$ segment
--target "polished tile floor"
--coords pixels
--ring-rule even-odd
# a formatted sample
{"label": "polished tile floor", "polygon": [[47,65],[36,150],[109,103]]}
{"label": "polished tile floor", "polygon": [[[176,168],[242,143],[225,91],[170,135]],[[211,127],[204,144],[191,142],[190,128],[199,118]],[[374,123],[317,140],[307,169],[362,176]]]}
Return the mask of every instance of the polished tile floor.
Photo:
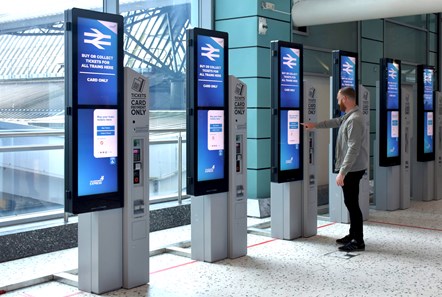
{"label": "polished tile floor", "polygon": [[[129,290],[123,289],[105,294],[101,296],[164,296],[168,297],[183,296],[307,296],[442,296],[442,199],[441,201],[421,202],[413,201],[409,209],[390,212],[371,210],[369,219],[364,225],[366,248],[364,252],[350,253],[338,252],[334,240],[348,233],[348,225],[318,220],[318,233],[315,237],[295,239],[291,241],[276,240],[264,235],[248,234],[248,255],[237,259],[229,259],[213,263],[205,263],[169,253],[150,257],[150,281],[148,285]],[[41,278],[65,271],[76,270],[77,260],[77,249],[63,251],[0,264],[0,290],[11,289],[11,284],[30,279]],[[79,291],[76,287],[52,280],[41,284],[6,292],[0,296],[45,297],[97,296]],[[190,227],[151,233],[151,249],[156,249],[165,243],[190,240]]]}

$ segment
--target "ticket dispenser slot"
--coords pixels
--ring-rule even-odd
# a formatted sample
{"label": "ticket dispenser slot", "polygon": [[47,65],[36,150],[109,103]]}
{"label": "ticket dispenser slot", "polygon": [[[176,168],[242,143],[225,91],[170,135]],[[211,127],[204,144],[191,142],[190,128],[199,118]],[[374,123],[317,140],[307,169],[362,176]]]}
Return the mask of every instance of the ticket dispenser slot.
{"label": "ticket dispenser slot", "polygon": [[236,172],[238,173],[242,173],[243,169],[243,135],[236,135]]}

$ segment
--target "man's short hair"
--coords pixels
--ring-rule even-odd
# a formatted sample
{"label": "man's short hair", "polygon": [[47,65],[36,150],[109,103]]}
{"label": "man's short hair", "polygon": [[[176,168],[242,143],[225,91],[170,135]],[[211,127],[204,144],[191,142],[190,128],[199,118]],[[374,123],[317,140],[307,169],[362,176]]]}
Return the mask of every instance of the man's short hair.
{"label": "man's short hair", "polygon": [[356,94],[355,90],[351,87],[344,87],[339,90],[339,91],[341,94],[342,95],[348,97],[349,99],[356,100]]}

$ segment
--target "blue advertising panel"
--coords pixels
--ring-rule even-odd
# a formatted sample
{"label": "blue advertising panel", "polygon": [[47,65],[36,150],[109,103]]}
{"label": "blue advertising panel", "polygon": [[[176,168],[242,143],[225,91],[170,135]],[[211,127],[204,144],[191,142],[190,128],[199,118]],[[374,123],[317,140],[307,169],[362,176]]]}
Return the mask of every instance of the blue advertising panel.
{"label": "blue advertising panel", "polygon": [[281,171],[299,169],[300,167],[300,110],[281,110],[280,123],[280,169]]}
{"label": "blue advertising panel", "polygon": [[123,207],[124,200],[123,194],[124,184],[122,158],[124,148],[121,130],[124,122],[123,105],[123,19],[121,15],[110,14],[74,8],[65,12],[65,96],[66,100],[65,137],[65,211],[76,214]]}
{"label": "blue advertising panel", "polygon": [[340,88],[345,87],[351,87],[355,89],[356,89],[357,80],[356,63],[356,57],[354,56],[342,55],[341,57],[340,68]]}
{"label": "blue advertising panel", "polygon": [[399,141],[399,112],[397,111],[390,111],[388,112],[387,113],[387,136],[388,134],[387,143],[387,157],[398,157],[400,152]]}
{"label": "blue advertising panel", "polygon": [[433,128],[434,127],[433,112],[425,112],[424,115],[424,153],[426,154],[435,152],[434,151]]}
{"label": "blue advertising panel", "polygon": [[187,144],[187,194],[195,196],[199,196],[224,192],[228,191],[228,129],[228,33],[198,28],[194,28],[187,31],[188,47],[186,53],[186,84],[187,106],[186,122]]}
{"label": "blue advertising panel", "polygon": [[117,33],[118,26],[116,22],[112,22],[94,19],[79,17],[77,25],[78,43],[77,51],[78,59],[78,105],[116,105],[118,97],[118,64],[118,31]]}
{"label": "blue advertising panel", "polygon": [[78,192],[78,196],[83,196],[116,192],[118,189],[118,174],[117,159],[118,155],[117,126],[118,111],[115,109],[78,109]]}
{"label": "blue advertising panel", "polygon": [[198,135],[198,166],[197,181],[204,181],[220,179],[224,178],[224,163],[225,159],[224,148],[224,110],[199,110],[198,113],[199,124]]}
{"label": "blue advertising panel", "polygon": [[387,104],[386,108],[389,109],[398,109],[399,107],[399,77],[398,73],[399,71],[399,67],[397,63],[392,62],[387,64],[388,77],[387,78]]}
{"label": "blue advertising panel", "polygon": [[281,47],[280,52],[281,57],[280,62],[280,108],[299,108],[300,106],[300,58],[301,54],[299,48]]}
{"label": "blue advertising panel", "polygon": [[200,35],[198,36],[197,55],[197,66],[198,94],[197,103],[199,107],[224,107],[224,101],[224,39],[222,38]]}
{"label": "blue advertising panel", "polygon": [[423,98],[424,110],[429,111],[430,111],[434,110],[433,103],[434,80],[434,69],[430,68],[424,68],[423,71]]}

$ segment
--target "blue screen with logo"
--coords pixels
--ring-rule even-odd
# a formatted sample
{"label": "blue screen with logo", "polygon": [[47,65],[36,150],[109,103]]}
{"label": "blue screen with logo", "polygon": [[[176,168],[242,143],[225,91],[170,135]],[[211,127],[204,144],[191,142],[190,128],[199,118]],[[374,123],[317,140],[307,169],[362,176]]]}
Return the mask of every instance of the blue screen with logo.
{"label": "blue screen with logo", "polygon": [[399,65],[395,63],[388,63],[387,68],[388,73],[387,80],[387,109],[399,109]]}
{"label": "blue screen with logo", "polygon": [[117,144],[117,109],[78,109],[78,196],[82,196],[107,193],[118,191]]}
{"label": "blue screen with logo", "polygon": [[341,58],[340,73],[341,83],[340,87],[349,87],[356,88],[356,58],[354,57],[346,56],[342,55]]}
{"label": "blue screen with logo", "polygon": [[398,157],[399,155],[399,132],[400,134],[399,127],[399,112],[397,111],[388,111],[387,114],[387,157]]}
{"label": "blue screen with logo", "polygon": [[301,56],[300,49],[295,48],[281,47],[280,52],[280,108],[299,108],[300,106],[300,54]]}
{"label": "blue screen with logo", "polygon": [[424,87],[423,92],[424,92],[423,96],[424,104],[424,110],[430,111],[433,110],[433,91],[434,69],[424,68],[423,71],[423,79]]}
{"label": "blue screen with logo", "polygon": [[300,122],[300,110],[281,110],[280,123],[280,171],[299,169],[300,167],[300,128],[299,130]]}
{"label": "blue screen with logo", "polygon": [[433,112],[424,112],[424,153],[433,153],[434,148],[433,147],[433,129],[434,127]]}
{"label": "blue screen with logo", "polygon": [[224,110],[198,110],[198,164],[197,181],[204,181],[220,179],[224,178],[224,161],[225,157],[224,150],[224,134],[225,130],[224,123]]}
{"label": "blue screen with logo", "polygon": [[199,35],[197,39],[197,84],[198,92],[197,105],[200,107],[224,107],[224,39],[222,38]]}
{"label": "blue screen with logo", "polygon": [[117,105],[118,85],[117,87],[118,77],[118,38],[117,23],[86,18],[79,17],[77,26],[78,42],[78,50],[77,54],[78,62],[78,105]]}

